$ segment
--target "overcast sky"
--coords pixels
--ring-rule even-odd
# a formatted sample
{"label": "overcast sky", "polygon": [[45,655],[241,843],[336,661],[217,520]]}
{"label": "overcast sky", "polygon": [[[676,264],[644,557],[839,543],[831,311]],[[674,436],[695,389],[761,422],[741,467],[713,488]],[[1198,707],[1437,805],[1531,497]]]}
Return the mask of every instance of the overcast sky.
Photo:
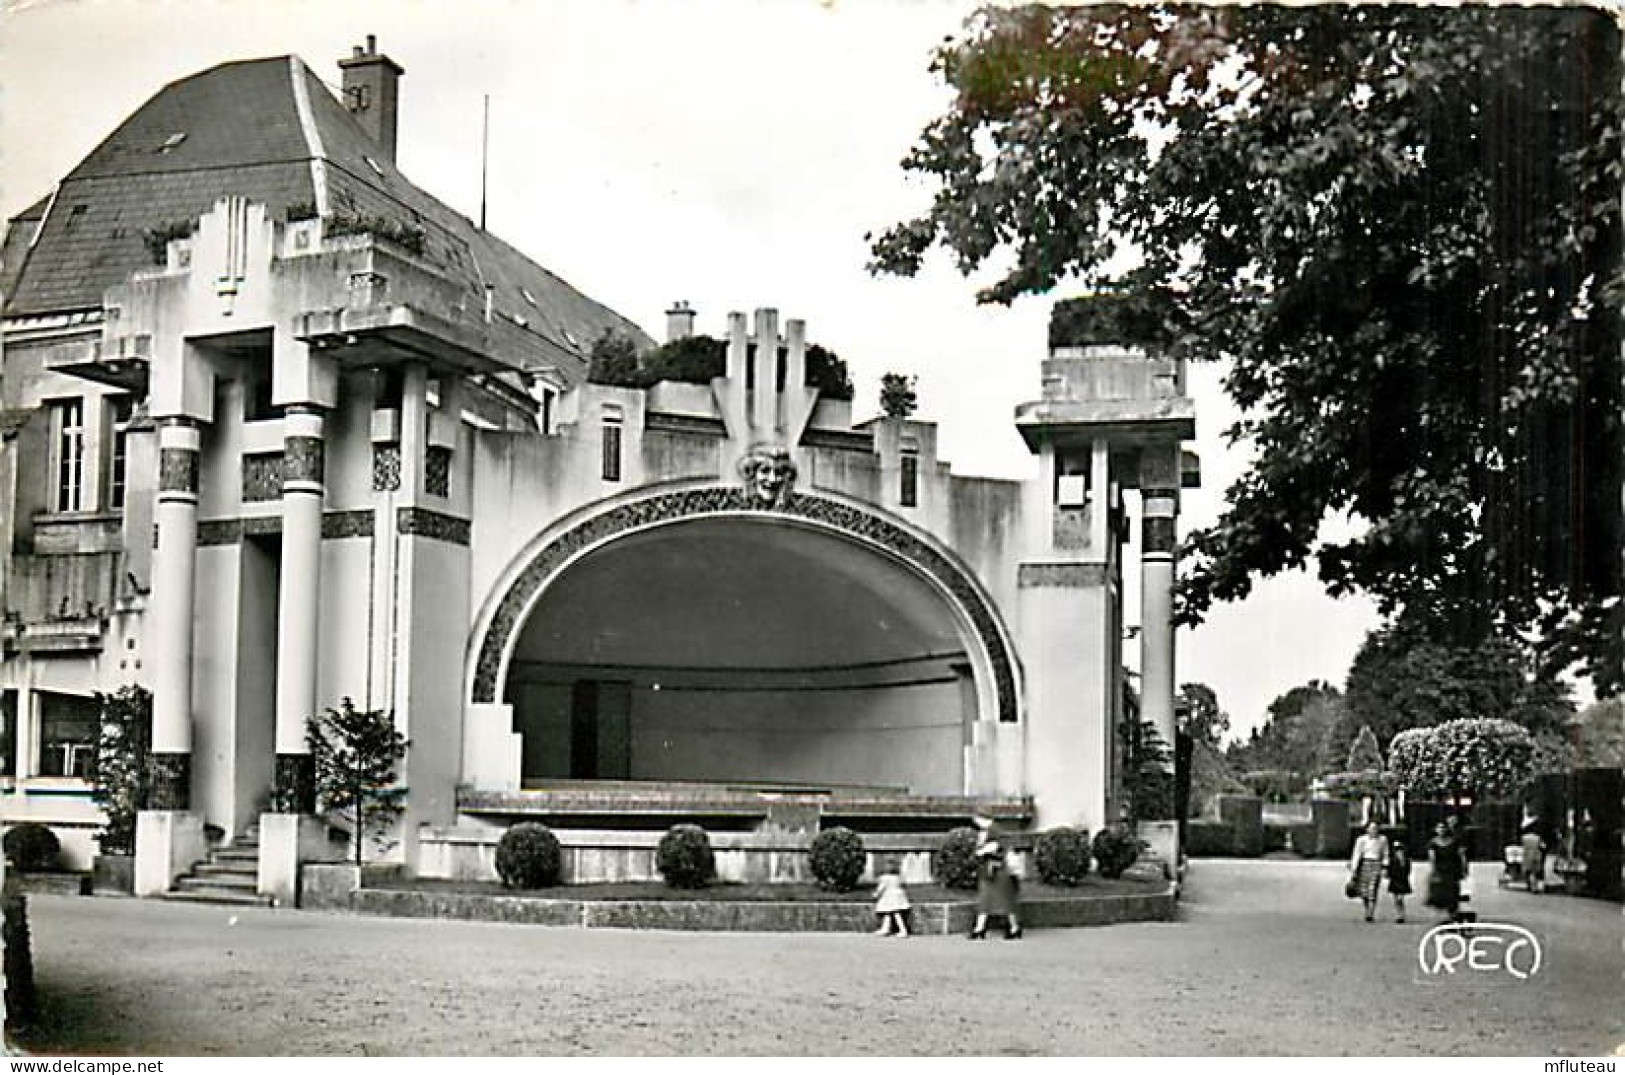
{"label": "overcast sky", "polygon": [[[897,166],[922,126],[946,107],[949,98],[927,69],[932,47],[959,28],[975,5],[949,0],[461,0],[453,6],[401,0],[254,0],[37,0],[7,4],[0,47],[0,208],[9,216],[37,199],[164,84],[228,60],[297,53],[334,86],[338,60],[370,35],[404,69],[398,163],[414,182],[474,219],[479,215],[481,104],[490,95],[489,227],[549,269],[662,338],[665,308],[682,298],[699,310],[699,331],[722,336],[727,312],[767,306],[807,321],[809,338],[839,352],[853,369],[860,418],[873,414],[881,372],[917,374],[922,418],[941,423],[941,451],[958,473],[1025,477],[1033,465],[1010,420],[1015,405],[1037,397],[1050,298],[1023,300],[1011,308],[977,308],[975,287],[939,259],[916,279],[869,277],[865,236],[924,208],[930,194]],[[1332,602],[1302,576],[1268,581],[1246,602],[1218,610],[1206,625],[1179,635],[1178,678],[1212,684],[1238,731],[1256,724],[1273,697],[1314,677],[1342,684],[1352,655],[1376,616],[1365,601]],[[1231,417],[1213,367],[1196,367],[1191,375],[1205,488],[1185,496],[1181,528],[1211,523],[1246,459],[1218,439]]]}

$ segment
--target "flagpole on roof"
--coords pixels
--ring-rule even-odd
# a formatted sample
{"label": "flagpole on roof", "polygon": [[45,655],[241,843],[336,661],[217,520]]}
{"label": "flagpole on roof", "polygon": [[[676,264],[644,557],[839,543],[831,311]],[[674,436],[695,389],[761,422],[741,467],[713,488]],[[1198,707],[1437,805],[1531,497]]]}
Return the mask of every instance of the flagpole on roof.
{"label": "flagpole on roof", "polygon": [[481,196],[479,226],[482,232],[486,230],[487,218],[487,173],[489,130],[489,94],[485,94],[483,102],[482,147],[481,174]]}

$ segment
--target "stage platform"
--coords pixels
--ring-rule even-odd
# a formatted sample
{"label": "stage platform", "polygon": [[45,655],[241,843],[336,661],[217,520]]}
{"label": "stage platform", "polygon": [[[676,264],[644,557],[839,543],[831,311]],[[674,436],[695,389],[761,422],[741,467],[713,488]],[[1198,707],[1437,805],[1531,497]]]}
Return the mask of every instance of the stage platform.
{"label": "stage platform", "polygon": [[941,832],[966,823],[978,812],[1019,830],[1033,818],[1033,803],[1029,797],[918,795],[901,788],[779,783],[727,783],[560,780],[514,792],[463,790],[457,804],[461,815],[493,822],[535,820],[563,828],[665,828],[680,821],[690,821],[708,829],[748,830],[771,824],[777,827],[812,829],[842,824],[860,831]]}

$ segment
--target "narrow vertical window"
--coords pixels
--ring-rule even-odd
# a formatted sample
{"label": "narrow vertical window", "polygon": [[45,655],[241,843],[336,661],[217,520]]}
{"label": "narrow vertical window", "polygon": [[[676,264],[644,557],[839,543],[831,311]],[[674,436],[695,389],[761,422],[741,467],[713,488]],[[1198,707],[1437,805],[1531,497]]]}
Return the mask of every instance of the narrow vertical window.
{"label": "narrow vertical window", "polygon": [[62,400],[52,404],[55,489],[52,508],[59,512],[80,511],[83,503],[84,453],[84,408],[82,399]]}
{"label": "narrow vertical window", "polygon": [[133,396],[119,396],[108,399],[108,416],[110,431],[110,438],[108,474],[108,509],[121,511],[125,502],[127,485],[128,432],[134,408]]}
{"label": "narrow vertical window", "polygon": [[918,502],[919,457],[917,448],[905,445],[901,454],[900,483],[900,504],[904,507],[917,507]]}
{"label": "narrow vertical window", "polygon": [[606,481],[620,481],[622,476],[622,422],[620,409],[616,407],[606,407],[602,418],[602,478]]}
{"label": "narrow vertical window", "polygon": [[12,690],[0,690],[0,776],[14,776],[18,771],[15,754],[17,741],[17,713],[19,692]]}

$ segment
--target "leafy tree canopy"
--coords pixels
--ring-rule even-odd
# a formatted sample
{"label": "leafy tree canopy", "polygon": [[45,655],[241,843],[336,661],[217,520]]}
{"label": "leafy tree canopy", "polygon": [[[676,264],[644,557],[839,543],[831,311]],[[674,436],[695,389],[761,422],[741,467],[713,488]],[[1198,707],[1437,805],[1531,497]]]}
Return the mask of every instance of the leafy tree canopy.
{"label": "leafy tree canopy", "polygon": [[1522,790],[1530,775],[1535,743],[1527,730],[1508,721],[1493,719],[1462,719],[1423,729],[1409,729],[1395,738],[1390,760],[1395,776],[1409,793],[1455,801],[1468,797],[1510,798]]}
{"label": "leafy tree canopy", "polygon": [[[646,388],[663,380],[704,385],[726,374],[726,341],[709,336],[693,335],[670,341],[644,356],[639,355],[632,341],[618,334],[607,332],[592,348],[588,378],[591,383]],[[816,343],[807,345],[805,385],[819,389],[824,397],[839,400],[851,400],[854,392],[846,365],[836,353]]]}
{"label": "leafy tree canopy", "polygon": [[1181,714],[1181,729],[1194,740],[1217,747],[1230,727],[1230,716],[1220,708],[1215,691],[1208,685],[1201,683],[1186,683],[1181,685],[1179,697],[1176,706]]}
{"label": "leafy tree canopy", "polygon": [[1314,777],[1342,768],[1347,752],[1335,730],[1348,722],[1346,701],[1339,689],[1317,679],[1283,693],[1270,704],[1266,721],[1260,728],[1255,728],[1246,742],[1232,745],[1225,756],[1233,769],[1246,775],[1247,781],[1272,798],[1294,795],[1305,791]]}
{"label": "leafy tree canopy", "polygon": [[1574,730],[1574,763],[1581,767],[1625,768],[1625,695],[1616,695],[1591,704],[1579,713]]}
{"label": "leafy tree canopy", "polygon": [[892,372],[882,374],[880,389],[880,404],[883,414],[890,418],[908,418],[917,410],[918,400],[915,376]]}
{"label": "leafy tree canopy", "polygon": [[[985,9],[936,51],[932,69],[957,95],[902,162],[937,187],[930,209],[873,240],[873,270],[909,274],[940,244],[965,272],[992,262],[1003,272],[979,297],[997,303],[1064,285],[1107,295],[1111,325],[1136,342],[1180,356],[1228,359],[1225,387],[1243,414],[1229,435],[1257,450],[1253,468],[1229,490],[1220,522],[1190,536],[1179,614],[1194,623],[1216,602],[1244,598],[1256,577],[1306,565],[1312,557],[1330,593],[1364,591],[1438,640],[1470,645],[1497,634],[1529,633],[1549,670],[1580,663],[1605,695],[1622,684],[1622,440],[1620,32],[1605,11],[1548,7],[1371,5],[1127,6]],[[1340,511],[1365,524],[1350,541],[1321,541],[1321,521]],[[1079,332],[1101,331],[1100,319],[1072,311]]]}
{"label": "leafy tree canopy", "polygon": [[1380,742],[1386,743],[1402,730],[1473,718],[1500,718],[1525,727],[1533,734],[1561,732],[1575,711],[1566,686],[1531,666],[1518,646],[1505,640],[1491,639],[1469,646],[1441,644],[1412,629],[1392,625],[1369,633],[1355,657],[1347,681],[1349,707],[1356,721],[1371,728]]}

